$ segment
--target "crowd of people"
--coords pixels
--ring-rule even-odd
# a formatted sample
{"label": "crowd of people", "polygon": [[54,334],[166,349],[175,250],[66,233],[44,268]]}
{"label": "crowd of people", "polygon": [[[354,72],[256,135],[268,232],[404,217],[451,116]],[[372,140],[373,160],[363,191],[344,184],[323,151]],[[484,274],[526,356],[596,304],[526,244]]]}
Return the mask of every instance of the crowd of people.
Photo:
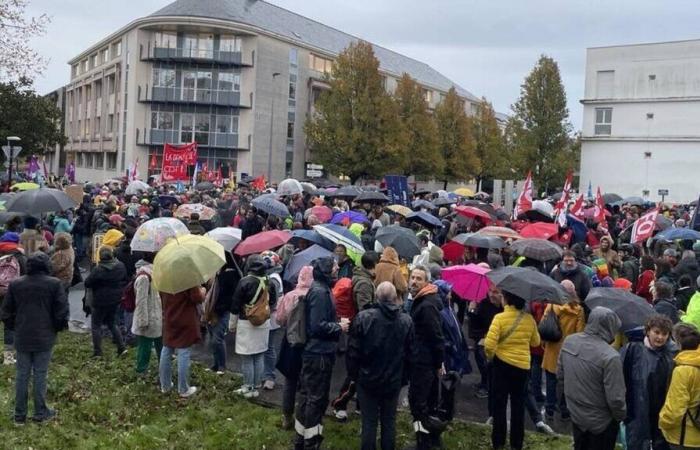
{"label": "crowd of people", "polygon": [[[658,207],[670,227],[684,228],[692,213],[687,206],[610,204],[604,221],[583,220],[584,233],[563,226],[544,238],[562,247],[554,257],[527,256],[510,246],[533,217],[510,218],[486,199],[466,199],[443,192],[415,192],[407,210],[389,207],[384,196],[335,195],[336,189],[310,189],[292,193],[260,192],[248,186],[177,193],[162,185],[129,196],[118,182],[86,186],[83,201],[73,209],[55,212],[43,220],[30,216],[9,218],[0,237],[0,317],[4,324],[4,364],[17,364],[15,424],[27,422],[29,381],[34,378],[34,421],[52,420],[56,412],[46,405],[47,372],[57,333],[68,327],[68,294],[74,285],[85,283],[84,312],[90,315],[93,358],[103,357],[103,338],[108,331],[120,358],[135,346],[134,371],[147,377],[152,355],[156,355],[161,393],[188,398],[199,390],[189,383],[192,346],[207,341],[212,353],[211,371],[222,375],[228,370],[226,336],[235,333],[235,354],[240,358],[243,383],[235,394],[250,400],[278,387],[278,373],[284,376],[281,426],[295,432],[294,449],[321,449],[324,416],[330,405],[334,419],[345,422],[352,399],[362,419],[361,449],[377,448],[377,427],[381,425],[379,447],[395,449],[395,419],[406,385],[417,449],[443,448],[441,436],[454,416],[456,384],[475,365],[480,378],[470,394],[487,400],[493,448],[524,448],[525,412],[539,432],[552,433],[553,420],[570,421],[575,449],[613,449],[618,442],[630,450],[700,448],[700,241],[651,239],[643,245],[629,245],[628,229],[649,207]],[[131,243],[145,222],[163,217],[178,217],[194,236],[224,227],[238,229],[242,246],[276,230],[287,233],[285,240],[248,252],[227,248],[225,265],[208,281],[177,293],[160,292],[153,281],[157,252],[132,251]],[[465,299],[442,273],[445,269],[469,264],[491,272],[510,266],[543,273],[559,284],[567,299],[559,303],[525,297],[506,286],[492,283],[476,297]],[[586,300],[596,287],[626,292],[650,310],[642,322],[623,327],[629,318],[624,308],[589,307]],[[505,228],[496,245],[464,242],[459,236],[483,235],[494,225]],[[346,375],[340,392],[330,392],[336,358],[346,359]],[[380,237],[385,229],[408,234],[385,246]],[[261,196],[284,205],[282,214],[259,205]],[[456,214],[458,206],[468,206],[485,212],[473,216]],[[317,226],[331,221],[338,227],[332,236],[321,233]],[[556,218],[539,215],[536,219],[552,224]],[[173,382],[173,355],[177,365],[177,386]],[[413,251],[405,250],[407,240],[416,245]],[[187,214],[179,214],[187,205],[194,206]],[[317,247],[313,257],[301,257]]]}

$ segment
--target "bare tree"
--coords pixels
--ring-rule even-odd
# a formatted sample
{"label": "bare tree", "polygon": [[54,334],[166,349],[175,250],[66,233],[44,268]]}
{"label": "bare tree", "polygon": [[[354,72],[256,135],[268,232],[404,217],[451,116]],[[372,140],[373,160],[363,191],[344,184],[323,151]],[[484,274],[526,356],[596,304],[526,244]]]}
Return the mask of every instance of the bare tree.
{"label": "bare tree", "polygon": [[0,0],[0,80],[9,81],[23,79],[32,79],[43,72],[49,62],[29,46],[30,39],[44,34],[51,18],[45,14],[35,17],[27,17],[26,10],[29,0]]}

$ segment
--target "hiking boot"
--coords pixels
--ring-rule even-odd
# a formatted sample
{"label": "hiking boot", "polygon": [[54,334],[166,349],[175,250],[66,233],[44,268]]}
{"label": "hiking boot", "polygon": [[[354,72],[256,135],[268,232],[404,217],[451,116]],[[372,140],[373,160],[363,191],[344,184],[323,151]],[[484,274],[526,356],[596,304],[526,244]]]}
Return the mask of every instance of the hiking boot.
{"label": "hiking boot", "polygon": [[188,398],[194,395],[198,390],[199,389],[195,386],[190,386],[186,392],[178,394],[182,398]]}
{"label": "hiking boot", "polygon": [[3,354],[3,364],[6,365],[13,365],[17,362],[16,361],[15,355],[13,351],[4,351]]}

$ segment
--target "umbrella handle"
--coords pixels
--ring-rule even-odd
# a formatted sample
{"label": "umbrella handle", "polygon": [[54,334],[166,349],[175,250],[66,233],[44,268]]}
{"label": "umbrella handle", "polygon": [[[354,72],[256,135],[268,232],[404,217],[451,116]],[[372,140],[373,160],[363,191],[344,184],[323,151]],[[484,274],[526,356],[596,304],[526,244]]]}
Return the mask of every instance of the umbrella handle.
{"label": "umbrella handle", "polygon": [[235,258],[235,256],[232,256],[232,260],[237,271],[238,271],[239,275],[242,279],[243,276],[243,273],[239,266]]}

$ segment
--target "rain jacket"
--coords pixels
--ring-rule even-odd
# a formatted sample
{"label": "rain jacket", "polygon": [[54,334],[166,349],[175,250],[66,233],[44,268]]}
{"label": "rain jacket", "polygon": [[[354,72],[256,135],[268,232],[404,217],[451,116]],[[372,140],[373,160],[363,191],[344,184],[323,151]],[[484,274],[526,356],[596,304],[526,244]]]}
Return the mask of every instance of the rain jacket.
{"label": "rain jacket", "polygon": [[74,251],[72,247],[72,239],[70,234],[64,232],[60,232],[55,235],[54,248],[54,252],[50,259],[51,263],[52,275],[61,280],[64,284],[64,286],[70,285],[73,277],[74,263],[75,258]]}
{"label": "rain jacket", "polygon": [[[351,259],[355,266],[361,266],[361,260],[362,254],[355,251],[351,248],[347,248],[347,256]],[[364,230],[364,226],[358,223],[354,223],[349,226],[349,231],[353,234],[359,239],[362,240],[362,234]],[[352,269],[350,269],[350,270],[352,274]]]}
{"label": "rain jacket", "polygon": [[585,300],[591,288],[591,281],[589,276],[584,271],[581,263],[577,262],[575,268],[567,270],[568,269],[563,268],[563,263],[561,263],[552,270],[550,277],[559,283],[565,279],[570,281],[574,284],[577,295],[581,300]]}
{"label": "rain jacket", "polygon": [[653,307],[656,313],[665,315],[671,320],[673,324],[678,323],[679,319],[679,313],[677,304],[675,298],[670,298],[668,299],[655,299],[653,303]]}
{"label": "rain jacket", "polygon": [[557,315],[562,333],[562,339],[557,342],[544,342],[544,353],[542,365],[543,369],[553,374],[556,374],[559,354],[565,338],[575,333],[583,331],[585,326],[585,317],[583,308],[579,304],[573,303],[568,303],[564,305],[548,305],[545,311],[545,315],[552,313]]}
{"label": "rain jacket", "polygon": [[127,283],[127,273],[124,264],[114,258],[107,261],[100,261],[84,281],[84,287],[93,289],[93,305],[96,307],[101,307],[119,304],[121,300],[124,287]]}
{"label": "rain jacket", "polygon": [[694,294],[691,298],[687,308],[686,314],[681,317],[680,320],[686,323],[690,323],[694,325],[700,329],[700,291]]}
{"label": "rain jacket", "polygon": [[438,287],[438,294],[443,305],[443,307],[440,313],[442,324],[442,329],[445,340],[445,367],[447,372],[454,371],[461,375],[469,374],[472,370],[469,360],[468,348],[460,325],[451,307],[448,297],[452,286],[443,280],[437,280],[433,283]]}
{"label": "rain jacket", "polygon": [[602,307],[596,307],[591,312],[586,326],[583,332],[574,334],[565,339],[559,357],[557,372],[558,381],[562,384],[568,408],[574,423],[582,430],[597,434],[601,433],[614,421],[622,421],[626,415],[626,404],[624,379],[621,356],[610,345],[621,325],[621,321],[613,311]]}
{"label": "rain jacket", "polygon": [[408,290],[406,279],[401,273],[398,254],[394,248],[390,247],[386,247],[383,252],[379,262],[375,268],[375,272],[374,285],[377,286],[382,282],[387,281],[391,282],[395,287],[399,298],[404,298]]}
{"label": "rain jacket", "polygon": [[313,281],[313,267],[309,266],[303,266],[300,271],[298,277],[298,282],[296,288],[284,295],[277,307],[277,314],[276,321],[282,326],[286,325],[290,312],[296,305],[300,296],[305,296],[310,288]]}
{"label": "rain jacket", "polygon": [[336,313],[338,318],[347,318],[351,320],[354,318],[357,312],[352,296],[352,280],[349,278],[340,278],[334,285],[332,289],[333,296],[336,308]]}
{"label": "rain jacket", "polygon": [[20,268],[20,275],[26,274],[27,266],[27,257],[24,252],[24,250],[20,247],[18,243],[12,242],[0,242],[0,257],[11,254],[16,258]]}
{"label": "rain jacket", "polygon": [[440,313],[443,307],[442,302],[437,294],[438,290],[436,286],[432,284],[428,284],[421,291],[416,294],[411,305],[410,314],[414,324],[416,343],[416,365],[426,365],[435,369],[440,368],[445,360],[445,344]]}
{"label": "rain jacket", "polygon": [[[493,320],[485,338],[484,348],[487,359],[491,360],[496,356],[503,362],[524,370],[530,370],[531,360],[530,347],[538,347],[541,343],[535,320],[532,315],[523,310],[519,310],[510,305],[506,305],[503,312],[496,315]],[[525,314],[517,327],[506,339],[499,343],[501,336],[505,335],[510,330],[520,313]]]}
{"label": "rain jacket", "polygon": [[375,302],[375,297],[374,276],[371,272],[360,266],[354,268],[352,280],[352,294],[356,309],[359,311],[372,307]]}
{"label": "rain jacket", "polygon": [[201,341],[200,326],[200,315],[198,311],[199,305],[204,302],[205,293],[205,289],[200,286],[196,286],[187,290],[172,294],[160,292],[163,308],[163,345],[172,348],[188,348]]}
{"label": "rain jacket", "polygon": [[337,321],[335,308],[330,287],[334,262],[332,257],[317,258],[313,263],[313,272],[314,280],[307,294],[305,303],[307,340],[304,350],[304,354],[323,355],[331,355],[336,352],[337,344],[341,331],[340,325]]}
{"label": "rain jacket", "polygon": [[685,429],[683,445],[687,447],[700,447],[700,430],[694,426],[689,418],[684,419],[686,412],[696,413],[700,405],[700,349],[681,351],[675,358],[676,367],[673,371],[671,381],[665,401],[659,416],[659,427],[667,441],[672,444],[681,445],[680,439],[683,426]]}
{"label": "rain jacket", "polygon": [[155,288],[151,280],[153,265],[143,260],[139,260],[136,264],[136,271],[137,275],[134,282],[135,302],[135,308],[134,312],[131,332],[135,335],[150,338],[157,338],[162,336],[162,318],[163,314],[161,298],[159,293]]}
{"label": "rain jacket", "polygon": [[620,272],[620,277],[624,278],[632,283],[632,291],[634,292],[636,288],[636,284],[639,276],[639,260],[633,256],[629,256],[624,258]]}

